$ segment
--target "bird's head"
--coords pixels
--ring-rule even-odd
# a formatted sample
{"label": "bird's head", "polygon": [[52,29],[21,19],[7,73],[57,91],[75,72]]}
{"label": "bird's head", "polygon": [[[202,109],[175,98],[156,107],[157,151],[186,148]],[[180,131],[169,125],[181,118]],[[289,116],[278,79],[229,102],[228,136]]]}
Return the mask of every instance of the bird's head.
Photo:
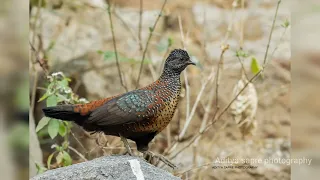
{"label": "bird's head", "polygon": [[174,49],[169,55],[165,63],[164,70],[168,70],[173,72],[175,73],[179,73],[179,74],[189,65],[194,65],[196,64],[192,61],[191,61],[189,56],[187,52],[187,51],[180,49]]}

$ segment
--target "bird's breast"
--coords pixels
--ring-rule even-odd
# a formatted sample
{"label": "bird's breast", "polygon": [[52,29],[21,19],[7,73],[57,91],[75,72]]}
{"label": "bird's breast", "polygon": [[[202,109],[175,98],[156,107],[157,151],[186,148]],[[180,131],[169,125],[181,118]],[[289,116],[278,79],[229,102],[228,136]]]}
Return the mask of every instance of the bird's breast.
{"label": "bird's breast", "polygon": [[139,122],[130,125],[130,127],[127,126],[128,130],[138,132],[155,132],[159,133],[160,132],[168,125],[171,120],[173,116],[178,103],[179,95],[178,93],[176,96],[172,97],[162,97],[166,99],[159,99],[162,103],[160,107],[152,118],[147,118]]}

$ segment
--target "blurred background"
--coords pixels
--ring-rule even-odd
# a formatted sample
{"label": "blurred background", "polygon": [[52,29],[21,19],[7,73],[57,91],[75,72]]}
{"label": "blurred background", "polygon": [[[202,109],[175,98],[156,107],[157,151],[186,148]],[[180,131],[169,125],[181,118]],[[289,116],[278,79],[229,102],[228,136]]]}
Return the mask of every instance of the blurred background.
{"label": "blurred background", "polygon": [[28,28],[28,0],[18,1],[5,0],[1,1],[0,10],[0,75],[1,80],[0,91],[1,100],[0,103],[0,151],[1,155],[0,168],[1,179],[27,179],[29,174],[29,140],[28,136],[29,132],[28,122],[29,106],[29,90],[28,65],[28,57],[29,51],[27,42],[29,33]]}
{"label": "blurred background", "polygon": [[[303,5],[297,1],[281,1],[269,49],[266,69],[261,77],[252,83],[258,95],[246,98],[254,109],[254,101],[258,101],[256,113],[250,112],[257,126],[254,136],[242,138],[242,133],[234,121],[234,112],[229,110],[221,116],[213,126],[208,126],[215,114],[219,115],[234,97],[233,88],[241,78],[241,70],[243,66],[249,79],[264,65],[264,57],[278,0],[246,0],[242,1],[216,0],[185,1],[173,0],[167,1],[157,22],[157,17],[165,1],[143,1],[142,10],[140,14],[140,0],[115,0],[109,2],[111,6],[110,10],[124,86],[129,90],[135,89],[143,52],[148,46],[138,87],[142,87],[157,79],[160,73],[163,61],[172,49],[185,47],[194,60],[198,62],[198,67],[188,67],[187,72],[182,74],[183,88],[178,109],[170,125],[149,145],[152,151],[163,154],[182,168],[177,171],[167,170],[184,179],[291,179],[314,179],[318,176],[316,169],[320,166],[318,141],[320,129],[318,121],[317,100],[319,69],[319,49],[318,40],[320,3],[314,0],[309,0]],[[1,97],[0,110],[1,118],[0,151],[3,155],[3,159],[0,163],[0,173],[6,179],[24,179],[47,170],[88,160],[105,155],[125,153],[122,142],[117,138],[99,134],[91,135],[74,125],[44,118],[41,111],[42,107],[59,103],[81,103],[126,92],[118,76],[113,40],[107,8],[107,2],[102,0],[80,1],[62,0],[32,0],[28,6],[28,0],[3,0],[0,10],[0,23]],[[222,158],[312,158],[312,166],[275,164],[257,165],[256,169],[243,170],[237,169],[212,169],[213,162],[217,157]],[[216,76],[210,79],[212,73],[216,75],[220,60],[224,65],[220,66],[219,93],[216,97]],[[230,45],[221,60],[221,45]],[[55,91],[55,99],[45,95],[48,91]],[[195,137],[207,125],[208,129],[199,138]],[[63,76],[51,73],[62,72]],[[164,168],[161,163],[156,165]]]}
{"label": "blurred background", "polygon": [[291,4],[293,24],[291,45],[292,49],[292,78],[294,79],[292,82],[292,89],[291,104],[292,108],[291,115],[292,127],[291,131],[292,137],[292,148],[291,152],[293,158],[302,157],[313,158],[311,166],[305,166],[293,165],[291,170],[293,179],[299,179],[303,178],[312,179],[318,179],[320,173],[318,170],[320,167],[320,152],[319,137],[320,133],[319,112],[319,101],[315,100],[319,97],[318,93],[320,89],[319,79],[320,75],[319,73],[320,68],[319,63],[320,58],[319,53],[320,47],[318,41],[320,38],[319,34],[320,26],[319,21],[315,21],[320,18],[320,1],[311,0],[306,4],[302,5],[299,1],[295,1]]}

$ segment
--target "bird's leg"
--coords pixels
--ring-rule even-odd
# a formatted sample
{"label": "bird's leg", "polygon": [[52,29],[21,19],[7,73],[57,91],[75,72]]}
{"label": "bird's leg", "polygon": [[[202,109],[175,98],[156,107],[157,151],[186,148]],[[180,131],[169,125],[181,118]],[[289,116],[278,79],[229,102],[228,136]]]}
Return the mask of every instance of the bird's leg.
{"label": "bird's leg", "polygon": [[170,167],[174,169],[178,167],[175,165],[169,160],[163,156],[159,154],[156,154],[148,150],[143,152],[147,157],[149,156],[151,160],[153,157],[157,158]]}
{"label": "bird's leg", "polygon": [[126,149],[130,156],[133,156],[133,153],[126,138],[124,137],[120,134],[119,135],[120,137],[123,142]]}

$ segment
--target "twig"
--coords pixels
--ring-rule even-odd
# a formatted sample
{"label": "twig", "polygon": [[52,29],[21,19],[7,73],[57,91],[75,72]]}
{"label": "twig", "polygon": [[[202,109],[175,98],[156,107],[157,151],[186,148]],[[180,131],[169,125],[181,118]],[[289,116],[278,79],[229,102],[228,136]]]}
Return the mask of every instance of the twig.
{"label": "twig", "polygon": [[207,123],[209,118],[210,110],[213,104],[214,90],[215,90],[213,87],[209,93],[210,95],[209,97],[207,106],[203,109],[205,109],[205,113],[201,122],[202,122],[200,128],[199,132],[203,131]]}
{"label": "twig", "polygon": [[235,13],[235,9],[237,6],[237,4],[238,0],[234,0],[232,4],[232,12],[231,21],[229,23],[226,34],[225,35],[224,41],[222,42],[226,42],[228,39],[232,30],[233,24]]}
{"label": "twig", "polygon": [[260,71],[251,78],[239,92],[232,100],[223,110],[216,119],[213,119],[213,121],[215,121],[221,117],[229,108],[231,105],[238,97],[245,89],[249,84],[253,82],[256,78],[257,77],[261,74],[265,67],[263,67]]}
{"label": "twig", "polygon": [[40,66],[44,71],[47,76],[49,72],[48,71],[48,67],[47,63],[45,59],[41,59],[39,55],[39,51],[38,53],[30,41],[29,42],[29,43],[33,52],[34,52],[36,58],[36,62],[39,63]]}
{"label": "twig", "polygon": [[[152,64],[153,63],[148,63],[148,67],[150,71],[152,79],[152,81],[157,81],[155,80],[159,77],[158,76],[155,69]],[[149,59],[151,59],[151,55],[149,51],[147,54],[147,55]]]}
{"label": "twig", "polygon": [[[205,113],[201,122],[201,126],[200,127],[199,132],[203,131],[207,123],[209,117],[210,111],[211,108],[213,104],[214,92],[214,88],[212,88],[209,93],[208,103],[207,106],[203,106],[205,111]],[[205,55],[204,59],[206,59],[208,56],[206,50],[207,39],[206,36],[206,28],[207,22],[206,15],[206,11],[204,11],[204,16],[203,29],[204,33],[203,40],[203,52]],[[198,141],[196,141],[195,144],[196,146],[198,143]],[[213,79],[211,83],[210,81],[210,84],[213,83]]]}
{"label": "twig", "polygon": [[31,103],[30,107],[29,116],[30,114],[33,119],[34,117],[34,113],[33,115],[34,111],[36,98],[36,89],[38,81],[38,72],[36,69],[34,72],[34,78],[33,82],[34,80],[33,84],[34,82],[32,89],[31,99]]}
{"label": "twig", "polygon": [[[187,100],[186,107],[186,123],[188,119],[190,114],[190,90],[188,80],[188,74],[186,69],[183,73],[184,73],[184,77],[186,90],[186,102]],[[185,51],[186,49],[185,40],[184,35],[182,23],[180,14],[178,17],[178,19],[180,32],[181,40],[182,47],[183,47]]]}
{"label": "twig", "polygon": [[267,60],[268,52],[272,36],[274,28],[275,22],[277,18],[278,11],[281,1],[282,0],[278,0],[278,1],[277,5],[276,10],[272,24],[271,30],[269,36],[267,47],[265,53],[263,64],[266,64]]}
{"label": "twig", "polygon": [[139,43],[139,39],[136,35],[132,27],[130,27],[124,19],[119,15],[117,11],[114,11],[114,13],[115,17],[119,19],[124,26],[126,30],[127,29],[128,30],[137,43]]}
{"label": "twig", "polygon": [[[282,41],[285,34],[287,30],[287,27],[286,27],[280,38],[279,42],[281,42]],[[278,44],[273,51],[271,55],[271,60],[273,58],[274,54],[279,47],[279,44]]]}
{"label": "twig", "polygon": [[181,175],[182,175],[191,171],[202,168],[203,167],[205,167],[214,164],[211,162],[209,163],[208,163],[195,167],[193,167],[181,173],[178,174]]}
{"label": "twig", "polygon": [[204,129],[204,130],[200,132],[191,139],[187,144],[174,154],[170,156],[172,160],[173,157],[174,158],[183,151],[187,148],[202,135],[208,130],[212,127],[212,125],[216,123],[219,118],[228,110],[231,105],[244,90],[248,85],[249,83],[253,82],[256,78],[257,77],[262,73],[263,69],[261,69],[257,74],[250,79],[235,97],[224,109],[215,119],[215,116],[213,117],[214,119],[209,123],[207,125]]}
{"label": "twig", "polygon": [[[32,37],[32,44],[36,43],[35,42],[35,38],[37,33],[36,31],[37,27],[36,29],[37,22],[40,16],[41,12],[41,5],[43,2],[43,0],[39,0],[37,6],[37,10],[34,21],[33,27],[33,31],[34,33]],[[32,63],[31,64],[33,70],[35,70],[34,63]],[[32,62],[32,58],[30,58],[30,61]],[[33,51],[34,54],[37,51]],[[29,42],[31,45],[30,41]]]}
{"label": "twig", "polygon": [[32,44],[36,43],[35,42],[35,37],[37,33],[36,30],[36,25],[37,21],[39,18],[41,11],[41,6],[43,2],[43,0],[39,0],[37,6],[37,10],[35,18],[33,27],[34,33],[32,39]]}
{"label": "twig", "polygon": [[70,146],[68,146],[68,149],[72,150],[74,152],[81,158],[85,161],[89,161],[83,156],[85,155],[83,155],[74,148]]}
{"label": "twig", "polygon": [[248,78],[249,80],[247,73],[246,73],[244,65],[242,60],[238,55],[237,58],[241,65],[242,71],[242,72],[248,81]]}
{"label": "twig", "polygon": [[87,153],[88,152],[86,148],[84,146],[79,140],[77,137],[76,139],[76,137],[72,131],[70,129],[70,132],[74,138],[78,143],[86,152]]}
{"label": "twig", "polygon": [[167,137],[167,147],[171,147],[172,143],[171,142],[171,127],[170,122],[167,127],[166,133]]}
{"label": "twig", "polygon": [[215,81],[216,81],[216,88],[215,86],[216,91],[215,93],[216,97],[215,101],[216,111],[214,117],[219,110],[219,89],[220,81],[221,77],[220,79],[220,74],[223,68],[224,60],[224,53],[229,49],[229,45],[227,44],[222,44],[221,46],[221,50],[222,50],[220,55],[220,59],[218,65]]}
{"label": "twig", "polygon": [[213,70],[206,81],[205,81],[200,90],[196,100],[191,111],[190,115],[187,120],[183,128],[183,129],[179,135],[179,140],[182,140],[183,136],[185,135],[186,131],[189,126],[196,109],[197,106],[204,91],[204,90],[206,87],[209,81],[211,81],[211,80],[214,76],[214,72]]}
{"label": "twig", "polygon": [[[242,14],[240,24],[240,38],[239,42],[240,46],[240,50],[243,50],[244,38],[244,17]],[[244,66],[242,59],[238,56],[237,57],[241,65],[242,70],[242,74],[244,74],[247,80],[249,79]],[[241,7],[243,13],[244,11],[244,0],[241,0]]]}
{"label": "twig", "polygon": [[158,73],[161,74],[164,66],[164,64],[166,60],[166,58],[170,50],[169,46],[163,56],[161,63],[161,67],[160,65]]}
{"label": "twig", "polygon": [[162,12],[164,8],[166,3],[167,3],[167,0],[164,0],[164,2],[161,9],[159,14],[152,28],[150,28],[150,32],[146,43],[145,49],[144,49],[142,58],[141,62],[138,76],[136,86],[136,88],[138,88],[141,74],[142,72],[144,62],[147,50],[151,39],[154,31],[159,20],[162,15]]}
{"label": "twig", "polygon": [[[242,50],[244,42],[244,18],[243,14],[242,14],[240,24],[240,41],[239,39],[240,49]],[[241,5],[242,13],[244,12],[244,0],[241,0]]]}
{"label": "twig", "polygon": [[206,62],[208,57],[207,50],[206,52],[207,42],[207,31],[206,27],[207,23],[206,13],[207,15],[206,11],[206,7],[203,14],[204,18],[203,16],[204,19],[203,24],[203,41],[202,45],[204,57],[203,60],[204,58],[204,62]]}
{"label": "twig", "polygon": [[112,33],[113,44],[115,53],[116,63],[118,71],[118,73],[120,80],[121,84],[126,91],[127,93],[128,91],[128,90],[125,84],[124,83],[121,72],[118,56],[118,54],[117,50],[115,37],[113,24],[112,20],[111,11],[111,3],[110,5],[109,0],[107,0],[108,7],[107,9],[109,17],[111,33]]}
{"label": "twig", "polygon": [[138,34],[139,44],[140,50],[142,53],[143,49],[142,40],[141,36],[142,24],[143,6],[143,0],[140,0],[140,4],[139,19],[139,25]]}
{"label": "twig", "polygon": [[215,95],[216,95],[215,103],[216,109],[215,113],[213,117],[215,118],[220,108],[219,105],[219,93],[220,77],[221,76],[220,74],[223,68],[224,60],[224,54],[229,48],[229,44],[226,44],[227,40],[228,41],[231,31],[232,31],[233,23],[235,15],[235,9],[237,6],[237,4],[238,0],[234,0],[232,4],[232,14],[231,19],[229,23],[227,31],[225,35],[224,41],[222,43],[220,47],[221,48],[221,52],[218,65],[217,71],[215,79],[216,83],[216,88],[215,86],[216,91]]}
{"label": "twig", "polygon": [[[113,44],[115,53],[116,61],[118,72],[121,84],[124,88],[126,91],[127,93],[128,91],[127,87],[124,83],[124,81],[122,77],[120,66],[119,62],[117,49],[116,44],[114,30],[112,19],[111,12],[111,5],[109,1],[110,0],[107,0],[108,7],[107,9],[109,17],[110,24],[110,28],[112,33]],[[127,139],[123,138],[124,139],[126,140]]]}
{"label": "twig", "polygon": [[[102,147],[102,149],[111,150],[117,149],[122,150],[126,150],[126,148],[124,147]],[[130,149],[134,150],[138,149],[134,147],[130,147]]]}
{"label": "twig", "polygon": [[151,65],[153,64],[148,64],[149,69],[151,73],[152,79],[154,82],[157,78],[157,75],[153,66]]}

